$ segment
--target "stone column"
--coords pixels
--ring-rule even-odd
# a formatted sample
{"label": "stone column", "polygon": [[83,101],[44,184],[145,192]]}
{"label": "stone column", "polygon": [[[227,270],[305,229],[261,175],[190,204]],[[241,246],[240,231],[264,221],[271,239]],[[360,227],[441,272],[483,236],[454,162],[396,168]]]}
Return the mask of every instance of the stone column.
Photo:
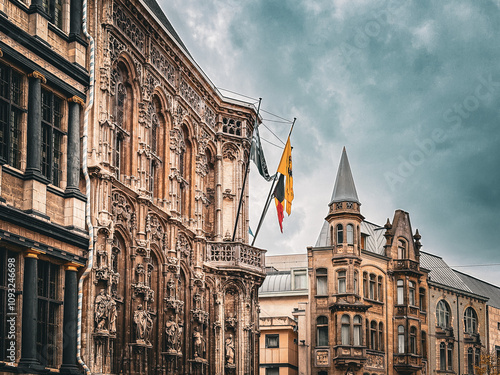
{"label": "stone column", "polygon": [[36,176],[41,177],[41,150],[42,130],[41,126],[42,116],[42,111],[41,82],[46,83],[45,77],[37,71],[35,71],[29,75],[28,111],[27,138],[27,160],[26,175]]}
{"label": "stone column", "polygon": [[78,305],[77,296],[78,294],[77,267],[73,264],[66,265],[65,278],[64,305],[63,328],[63,357],[60,369],[60,374],[80,374],[79,368],[77,365],[77,319]]}
{"label": "stone column", "polygon": [[82,0],[70,0],[70,28],[69,35],[70,39],[81,39],[82,25]]}
{"label": "stone column", "polygon": [[23,283],[22,330],[21,338],[22,336],[21,358],[18,366],[35,370],[42,368],[37,358],[36,346],[37,330],[37,279],[38,252],[31,250],[26,253],[25,258]]}
{"label": "stone column", "polygon": [[67,180],[66,193],[74,192],[80,193],[79,187],[80,173],[80,107],[84,105],[83,100],[80,98],[75,96],[67,100],[69,103],[68,129],[67,146],[68,144],[67,153]]}

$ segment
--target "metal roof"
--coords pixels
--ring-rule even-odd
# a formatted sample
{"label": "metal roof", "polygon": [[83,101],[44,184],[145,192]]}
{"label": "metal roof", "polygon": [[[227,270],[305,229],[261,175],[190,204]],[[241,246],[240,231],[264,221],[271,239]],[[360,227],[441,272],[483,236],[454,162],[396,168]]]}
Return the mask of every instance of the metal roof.
{"label": "metal roof", "polygon": [[355,202],[360,204],[356,190],[347,155],[344,146],[341,158],[337,174],[335,184],[330,203],[345,201]]}
{"label": "metal roof", "polygon": [[441,257],[424,252],[420,252],[420,266],[430,270],[429,277],[429,281],[449,287],[467,292],[474,293],[467,285],[445,262]]}
{"label": "metal roof", "polygon": [[495,307],[500,309],[500,287],[496,286],[473,277],[456,270],[453,270],[458,277],[475,293],[489,298],[487,305]]}
{"label": "metal roof", "polygon": [[259,294],[266,293],[271,293],[286,292],[291,291],[291,271],[283,271],[267,275],[263,283],[259,289]]}

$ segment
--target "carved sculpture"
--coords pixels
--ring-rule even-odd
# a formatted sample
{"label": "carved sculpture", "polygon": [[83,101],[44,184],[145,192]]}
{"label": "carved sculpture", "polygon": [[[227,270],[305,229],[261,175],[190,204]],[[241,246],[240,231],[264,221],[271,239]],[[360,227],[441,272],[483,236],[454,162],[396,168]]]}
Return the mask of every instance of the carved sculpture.
{"label": "carved sculpture", "polygon": [[199,327],[195,327],[194,330],[193,336],[194,356],[196,358],[202,358],[204,357],[205,347],[204,343],[205,343],[202,333],[201,331],[200,333]]}
{"label": "carved sculpture", "polygon": [[166,343],[167,349],[169,352],[176,351],[176,343],[178,331],[178,326],[174,319],[174,315],[171,315],[166,325],[165,331],[166,335]]}
{"label": "carved sculpture", "polygon": [[[115,323],[116,319],[116,304],[109,294],[106,293],[105,289],[101,289],[95,300],[94,309],[94,317],[96,325],[96,331],[107,331],[116,332],[116,327]],[[111,327],[111,322],[113,322],[113,327]],[[114,330],[110,329],[113,328]]]}
{"label": "carved sculpture", "polygon": [[134,322],[136,325],[136,342],[140,344],[145,344],[150,345],[150,335],[152,328],[153,322],[149,313],[143,309],[143,305],[139,304],[137,309],[134,314]]}
{"label": "carved sculpture", "polygon": [[234,364],[235,350],[233,340],[233,336],[230,334],[228,338],[226,339],[225,344],[225,352],[226,364],[228,365],[232,365]]}

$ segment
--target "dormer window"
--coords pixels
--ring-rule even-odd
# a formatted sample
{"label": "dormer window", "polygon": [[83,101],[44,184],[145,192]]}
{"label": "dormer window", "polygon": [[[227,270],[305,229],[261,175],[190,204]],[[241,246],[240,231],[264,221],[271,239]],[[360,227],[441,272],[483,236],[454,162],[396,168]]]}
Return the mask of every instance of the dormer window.
{"label": "dormer window", "polygon": [[398,243],[398,259],[406,259],[407,256],[406,251],[406,242],[403,240],[399,240]]}
{"label": "dormer window", "polygon": [[339,245],[343,244],[344,241],[343,228],[342,224],[338,224],[337,227],[337,245]]}
{"label": "dormer window", "polygon": [[347,236],[347,242],[349,245],[353,245],[354,233],[353,225],[349,224],[348,224],[346,228]]}

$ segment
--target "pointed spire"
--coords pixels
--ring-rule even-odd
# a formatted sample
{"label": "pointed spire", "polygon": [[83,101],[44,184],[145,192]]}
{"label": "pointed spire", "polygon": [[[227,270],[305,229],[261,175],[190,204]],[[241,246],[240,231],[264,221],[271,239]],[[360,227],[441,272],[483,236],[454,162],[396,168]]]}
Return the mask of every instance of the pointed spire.
{"label": "pointed spire", "polygon": [[360,204],[357,194],[349,163],[347,156],[345,147],[344,146],[338,170],[335,184],[330,204],[331,205],[332,203],[345,201],[354,202]]}

